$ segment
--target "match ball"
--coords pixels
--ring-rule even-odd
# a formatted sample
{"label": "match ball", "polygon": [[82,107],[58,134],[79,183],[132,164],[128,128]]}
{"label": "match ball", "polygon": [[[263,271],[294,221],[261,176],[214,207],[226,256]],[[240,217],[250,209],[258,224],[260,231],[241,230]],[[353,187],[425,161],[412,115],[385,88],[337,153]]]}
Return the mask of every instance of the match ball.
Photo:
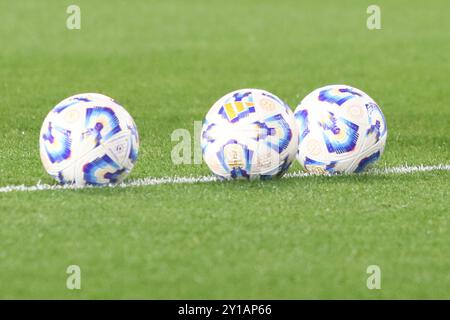
{"label": "match ball", "polygon": [[275,95],[266,91],[257,89],[242,89],[227,94],[218,100],[211,108],[204,119],[201,134],[201,144],[204,160],[212,172],[221,179],[268,179],[282,176],[287,170],[295,158],[298,145],[298,132],[293,113],[288,105]]}
{"label": "match ball", "polygon": [[385,118],[378,104],[369,96],[361,90],[345,85],[330,85],[315,90],[306,96],[297,107],[295,111],[295,116],[299,131],[299,144],[297,159],[307,172],[318,174],[362,172],[371,164],[377,161],[384,151],[387,135],[387,128]]}
{"label": "match ball", "polygon": [[130,173],[138,157],[139,137],[135,123],[127,111],[113,99],[97,93],[86,93],[72,96],[58,103],[45,119],[40,132],[40,155],[42,163],[46,171],[61,184],[90,185],[101,185],[119,183]]}

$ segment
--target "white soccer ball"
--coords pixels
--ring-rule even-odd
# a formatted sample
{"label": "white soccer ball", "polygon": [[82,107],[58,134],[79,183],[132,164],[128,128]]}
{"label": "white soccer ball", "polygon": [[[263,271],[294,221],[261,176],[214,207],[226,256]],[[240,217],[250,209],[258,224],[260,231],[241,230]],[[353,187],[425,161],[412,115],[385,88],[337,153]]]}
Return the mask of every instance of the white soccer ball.
{"label": "white soccer ball", "polygon": [[137,159],[139,146],[139,139],[136,126],[132,118],[125,109],[112,99],[106,96],[95,93],[86,93],[72,96],[60,102],[47,116],[42,126],[40,134],[40,157],[46,171],[60,183],[65,184],[86,185],[84,184],[101,185],[121,182],[131,171]]}
{"label": "white soccer ball", "polygon": [[381,110],[374,100],[361,90],[345,85],[330,85],[315,90],[305,97],[294,111],[299,130],[299,146],[297,159],[309,173],[344,173],[361,172],[369,165],[378,160],[384,151],[387,135],[387,128],[385,119]]}
{"label": "white soccer ball", "polygon": [[223,179],[265,179],[283,175],[287,170],[294,159],[298,145],[298,132],[293,113],[287,104],[275,95],[263,90],[253,89],[242,89],[230,93],[219,99],[209,110],[203,123],[201,135],[201,144],[204,160],[213,173]]}

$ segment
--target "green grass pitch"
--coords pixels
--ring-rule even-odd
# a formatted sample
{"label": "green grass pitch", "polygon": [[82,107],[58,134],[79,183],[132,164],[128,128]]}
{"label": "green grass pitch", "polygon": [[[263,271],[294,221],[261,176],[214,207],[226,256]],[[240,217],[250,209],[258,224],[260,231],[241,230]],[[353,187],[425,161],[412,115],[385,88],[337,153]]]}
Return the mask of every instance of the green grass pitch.
{"label": "green grass pitch", "polygon": [[[387,119],[389,133],[386,150],[377,167],[450,164],[450,26],[448,1],[375,1],[381,8],[381,30],[366,29],[367,8],[374,1],[86,1],[45,1],[0,1],[0,186],[43,183],[54,184],[40,164],[38,140],[40,126],[48,111],[63,98],[79,92],[101,92],[118,100],[135,118],[141,137],[140,158],[129,179],[152,177],[201,176],[210,174],[206,165],[173,165],[169,154],[174,145],[169,136],[177,128],[193,129],[193,120],[202,120],[210,106],[225,93],[243,87],[262,88],[276,93],[294,108],[301,98],[317,87],[334,83],[350,84],[367,92],[380,104]],[[179,184],[140,187],[0,193],[0,298],[365,298],[450,298],[450,231],[450,171],[433,171],[401,174],[290,178],[277,181]],[[67,265],[80,265],[82,272],[82,290],[66,289]],[[72,3],[81,7],[81,30],[66,29],[66,7]],[[381,290],[369,290],[366,286],[368,265],[381,267]],[[290,171],[301,170],[297,163]]]}

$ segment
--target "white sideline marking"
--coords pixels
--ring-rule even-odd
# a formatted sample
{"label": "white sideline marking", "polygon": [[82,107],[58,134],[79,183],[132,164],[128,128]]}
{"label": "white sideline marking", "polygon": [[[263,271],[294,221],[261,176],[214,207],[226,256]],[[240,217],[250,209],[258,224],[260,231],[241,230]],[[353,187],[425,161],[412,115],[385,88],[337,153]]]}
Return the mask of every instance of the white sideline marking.
{"label": "white sideline marking", "polygon": [[[52,190],[71,190],[78,189],[101,188],[120,188],[135,187],[170,184],[185,184],[204,183],[217,181],[221,181],[213,176],[202,176],[198,177],[174,177],[152,178],[144,178],[127,181],[117,185],[95,186],[56,185],[42,184],[39,183],[33,186],[15,185],[0,187],[0,193],[17,192],[26,192]],[[444,165],[426,166],[421,165],[417,166],[405,166],[397,167],[375,168],[361,174],[365,175],[396,174],[407,174],[417,172],[442,171],[450,171],[450,165]],[[309,176],[310,174],[303,172],[295,172],[293,173],[288,173],[282,178],[296,178]]]}

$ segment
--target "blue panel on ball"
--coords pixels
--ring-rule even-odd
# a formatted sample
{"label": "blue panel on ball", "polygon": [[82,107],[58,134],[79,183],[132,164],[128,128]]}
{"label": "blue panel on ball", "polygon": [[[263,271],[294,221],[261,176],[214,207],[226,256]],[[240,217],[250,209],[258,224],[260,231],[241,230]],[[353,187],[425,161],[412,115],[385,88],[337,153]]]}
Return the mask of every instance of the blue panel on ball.
{"label": "blue panel on ball", "polygon": [[355,124],[350,121],[343,118],[336,118],[333,113],[329,112],[329,115],[326,121],[320,121],[319,124],[324,130],[323,133],[324,140],[328,150],[328,152],[340,154],[351,151],[355,148],[359,135],[358,130],[359,126]]}
{"label": "blue panel on ball", "polygon": [[365,170],[367,166],[373,163],[379,159],[380,155],[380,151],[378,151],[367,157],[362,159],[359,163],[357,168],[355,170],[356,173],[359,173]]}
{"label": "blue panel on ball", "polygon": [[97,146],[102,142],[104,142],[117,133],[121,131],[119,121],[115,113],[111,108],[103,107],[95,107],[93,108],[88,108],[86,111],[86,117],[85,126],[87,129],[87,134],[91,135],[95,137],[96,145]]}
{"label": "blue panel on ball", "polygon": [[76,97],[72,99],[63,103],[58,104],[53,110],[53,112],[60,113],[69,107],[76,104],[80,102],[91,102],[91,100],[87,98],[81,97]]}
{"label": "blue panel on ball", "polygon": [[137,161],[138,155],[138,146],[139,138],[138,134],[137,129],[133,124],[132,126],[128,126],[128,130],[129,129],[131,133],[131,137],[130,152],[128,157],[133,164]]}
{"label": "blue panel on ball", "polygon": [[[380,108],[374,103],[369,103],[365,105],[368,112],[368,118],[370,125],[370,126],[366,133],[367,136],[371,135],[375,135],[375,140],[378,141],[382,135],[383,136],[386,132],[386,122],[383,113],[382,113]],[[383,130],[380,129],[383,124]]]}
{"label": "blue panel on ball", "polygon": [[[253,123],[257,128],[257,134],[255,140],[260,141],[265,141],[266,145],[274,150],[279,153],[283,152],[288,146],[292,138],[292,131],[289,125],[281,114],[278,114],[265,119],[261,122],[257,122]],[[272,140],[271,137],[276,137]]]}
{"label": "blue panel on ball", "polygon": [[214,123],[209,123],[208,121],[204,120],[203,125],[203,127],[207,126],[205,130],[204,128],[202,135],[202,139],[206,140],[206,143],[202,143],[202,153],[204,154],[208,145],[209,145],[215,141],[214,137],[211,137],[210,134],[211,129],[215,127],[217,125]]}
{"label": "blue panel on ball", "polygon": [[287,155],[280,166],[279,171],[277,174],[278,177],[281,177],[289,168],[292,163],[292,160],[289,159],[289,155],[288,157]]}
{"label": "blue panel on ball", "polygon": [[334,173],[335,171],[335,167],[337,163],[337,161],[333,161],[329,163],[322,162],[311,159],[307,157],[306,156],[304,163],[304,165],[305,167],[310,166],[316,166],[322,168],[329,173]]}
{"label": "blue panel on ball", "polygon": [[323,90],[319,93],[319,100],[337,104],[340,106],[348,100],[356,96],[361,96],[361,94],[355,91],[351,88],[349,87],[345,87],[347,88],[342,88],[338,89],[334,88],[330,88]]}
{"label": "blue panel on ball", "polygon": [[138,156],[138,151],[136,147],[135,148],[134,143],[131,143],[129,157],[128,157],[133,164],[136,163]]}
{"label": "blue panel on ball", "polygon": [[45,150],[49,159],[53,163],[59,163],[69,158],[71,154],[71,143],[72,145],[71,136],[71,132],[57,126],[53,126],[51,122],[49,122],[47,130],[43,135],[42,138],[44,141]]}
{"label": "blue panel on ball", "polygon": [[299,124],[299,142],[300,144],[310,131],[308,127],[308,111],[306,110],[301,110],[295,114],[295,118],[296,118]]}
{"label": "blue panel on ball", "polygon": [[245,97],[246,99],[247,97],[253,101],[252,96],[251,98],[252,92],[250,91],[240,91],[233,94],[234,101],[243,101]]}
{"label": "blue panel on ball", "polygon": [[240,178],[244,178],[249,179],[250,176],[249,175],[246,170],[243,169],[239,167],[235,167],[237,168],[234,168],[230,171],[231,177],[235,179]]}
{"label": "blue panel on ball", "polygon": [[[105,155],[99,158],[98,158],[91,162],[86,164],[83,166],[84,180],[89,184],[95,184],[93,185],[104,184],[97,179],[99,178],[103,178],[107,180],[111,183],[115,183],[118,181],[122,174],[126,173],[126,170],[119,165],[107,155]],[[106,173],[99,173],[99,171],[103,171]],[[104,175],[99,177],[98,175]]]}

